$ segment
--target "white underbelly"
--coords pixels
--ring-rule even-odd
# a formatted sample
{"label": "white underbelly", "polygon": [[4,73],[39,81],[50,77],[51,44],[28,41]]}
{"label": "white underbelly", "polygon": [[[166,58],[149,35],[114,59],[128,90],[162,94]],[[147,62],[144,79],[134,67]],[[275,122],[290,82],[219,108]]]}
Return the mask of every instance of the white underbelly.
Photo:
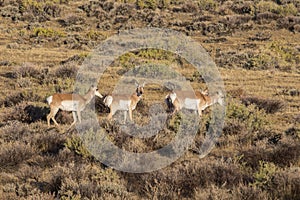
{"label": "white underbelly", "polygon": [[61,110],[70,111],[77,111],[79,106],[79,102],[77,101],[73,101],[69,100],[67,101],[62,101],[61,104],[60,108]]}
{"label": "white underbelly", "polygon": [[195,99],[187,98],[184,100],[184,104],[183,107],[187,109],[193,110],[197,110],[198,109],[198,105],[200,102],[200,100],[199,99]]}
{"label": "white underbelly", "polygon": [[130,105],[131,101],[129,100],[120,100],[119,103],[118,110],[129,110]]}

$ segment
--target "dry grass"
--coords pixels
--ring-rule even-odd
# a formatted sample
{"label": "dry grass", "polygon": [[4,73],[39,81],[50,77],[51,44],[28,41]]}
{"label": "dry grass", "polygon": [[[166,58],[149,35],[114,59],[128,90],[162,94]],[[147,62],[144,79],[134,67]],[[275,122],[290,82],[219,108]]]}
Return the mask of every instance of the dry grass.
{"label": "dry grass", "polygon": [[[219,1],[215,0],[187,1],[179,0],[115,1],[52,1],[0,1],[0,175],[0,196],[4,199],[259,199],[300,199],[299,181],[300,103],[299,86],[300,82],[299,31],[299,3],[288,1],[256,1]],[[61,126],[60,130],[46,125],[45,117],[49,111],[45,98],[55,92],[71,92],[79,66],[97,44],[120,30],[147,26],[169,28],[183,32],[201,43],[215,61],[222,76],[227,94],[227,112],[223,132],[212,152],[201,160],[196,152],[203,141],[210,118],[210,109],[206,110],[201,121],[201,126],[189,151],[169,166],[151,173],[134,174],[117,171],[102,164],[89,153],[78,136],[75,129],[65,131],[72,120],[72,114],[61,111],[56,117]],[[202,78],[191,65],[174,54],[162,51],[144,50],[128,53],[114,62],[105,72],[98,85],[101,93],[106,95],[111,93],[124,73],[137,65],[148,63],[159,66],[163,64],[170,66],[176,71],[184,75],[194,88],[203,90],[206,86]],[[165,146],[175,137],[180,121],[180,114],[169,118],[168,123],[154,138],[138,139],[124,134],[117,123],[109,123],[104,119],[110,110],[104,107],[100,99],[96,99],[95,104],[100,123],[113,143],[120,147],[133,152],[149,152]],[[140,125],[145,125],[149,119],[148,110],[152,103],[162,102],[168,90],[157,84],[146,84],[144,98],[134,112],[134,120]],[[159,72],[164,75],[163,69],[159,68]]]}

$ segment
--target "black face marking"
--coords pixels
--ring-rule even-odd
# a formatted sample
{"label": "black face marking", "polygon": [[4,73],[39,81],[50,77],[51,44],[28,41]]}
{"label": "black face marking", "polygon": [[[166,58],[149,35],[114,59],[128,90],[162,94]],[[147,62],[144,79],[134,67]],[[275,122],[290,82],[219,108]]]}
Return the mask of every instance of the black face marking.
{"label": "black face marking", "polygon": [[143,88],[139,86],[138,88],[137,86],[136,93],[139,98],[143,93]]}
{"label": "black face marking", "polygon": [[172,102],[172,100],[169,96],[165,99],[165,103],[166,103],[168,108],[167,112],[172,112],[174,110],[174,106]]}

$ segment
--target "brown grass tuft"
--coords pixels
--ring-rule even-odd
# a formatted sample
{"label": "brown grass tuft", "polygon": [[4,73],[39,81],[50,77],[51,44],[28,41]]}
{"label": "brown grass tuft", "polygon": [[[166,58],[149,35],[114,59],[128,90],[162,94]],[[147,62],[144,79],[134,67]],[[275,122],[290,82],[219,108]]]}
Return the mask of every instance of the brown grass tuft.
{"label": "brown grass tuft", "polygon": [[277,112],[284,108],[284,102],[280,100],[270,99],[264,99],[257,97],[245,97],[241,98],[243,104],[244,104],[247,106],[251,104],[255,104],[259,109],[263,109],[267,112],[265,113],[270,113],[272,114]]}

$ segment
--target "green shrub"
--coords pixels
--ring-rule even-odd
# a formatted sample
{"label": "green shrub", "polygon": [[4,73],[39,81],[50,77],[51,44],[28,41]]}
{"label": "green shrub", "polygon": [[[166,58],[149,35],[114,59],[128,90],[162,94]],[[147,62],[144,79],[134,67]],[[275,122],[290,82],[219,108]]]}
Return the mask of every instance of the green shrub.
{"label": "green shrub", "polygon": [[158,8],[158,0],[137,0],[136,3],[138,8],[141,9],[151,9],[156,10],[154,9]]}
{"label": "green shrub", "polygon": [[272,179],[277,170],[277,168],[275,164],[270,162],[259,161],[259,167],[258,171],[254,173],[254,181],[253,185],[264,188],[267,188],[269,185],[270,187],[271,181]]}
{"label": "green shrub", "polygon": [[292,3],[290,3],[288,4],[283,6],[283,11],[284,15],[297,15],[298,11],[297,7]]}
{"label": "green shrub", "polygon": [[39,27],[38,28],[34,28],[33,31],[33,36],[36,37],[43,37],[47,38],[60,37],[64,37],[67,35],[64,32],[58,31],[51,28],[47,28]]}
{"label": "green shrub", "polygon": [[156,60],[156,62],[168,63],[174,61],[175,61],[176,58],[174,54],[170,52],[164,50],[158,49],[144,49],[134,52],[129,52],[119,57],[116,63],[125,68],[128,69],[132,68],[140,64],[141,63],[147,63],[148,60],[150,60],[150,62],[154,60]]}
{"label": "green shrub", "polygon": [[127,69],[132,68],[136,65],[137,60],[137,56],[134,53],[130,52],[128,53],[127,53],[119,57],[118,60],[119,64],[123,67]]}
{"label": "green shrub", "polygon": [[200,9],[205,10],[215,10],[217,6],[217,2],[214,0],[199,0],[195,1],[197,2]]}
{"label": "green shrub", "polygon": [[25,12],[28,9],[30,9],[34,11],[35,12],[42,12],[42,8],[43,8],[42,2],[41,2],[34,0],[23,0],[21,1],[20,10],[21,12]]}
{"label": "green shrub", "polygon": [[53,0],[55,1],[43,0],[18,0],[18,6],[20,15],[21,13],[20,19],[24,21],[31,21],[29,22],[36,21],[43,22],[51,19],[51,17],[56,17],[60,16],[62,10],[60,4],[64,2]]}
{"label": "green shrub", "polygon": [[249,69],[255,69],[253,70],[262,69],[268,69],[275,68],[273,67],[277,65],[276,59],[275,61],[274,58],[268,54],[264,53],[260,53],[252,57],[244,64],[244,68]]}
{"label": "green shrub", "polygon": [[138,57],[150,59],[161,60],[167,60],[171,61],[171,60],[175,59],[173,54],[170,52],[160,49],[143,49],[145,50],[140,50],[137,54]]}
{"label": "green shrub", "polygon": [[98,31],[90,30],[86,35],[86,37],[90,39],[91,40],[103,40],[107,37],[104,35],[102,35],[104,34]]}
{"label": "green shrub", "polygon": [[181,123],[182,117],[181,113],[176,114],[174,117],[172,117],[168,125],[168,128],[173,131],[177,133],[179,130]]}
{"label": "green shrub", "polygon": [[277,68],[283,71],[289,71],[297,66],[300,62],[300,58],[299,54],[296,49],[284,43],[271,41],[273,42],[268,43],[264,48],[260,48],[258,52],[255,54],[250,54],[249,58],[244,65],[245,68],[250,69],[272,69]]}
{"label": "green shrub", "polygon": [[[48,94],[47,92],[47,97],[53,94],[54,92],[59,93],[72,93],[74,88],[74,84],[75,80],[74,77],[57,78],[53,77],[49,77],[47,81],[45,82],[52,84],[53,84],[53,86],[51,90],[50,88]],[[86,92],[85,90],[84,92]]]}
{"label": "green shrub", "polygon": [[[147,65],[134,68],[132,71],[132,75],[136,77],[144,77],[162,80],[163,79],[175,79],[179,76],[177,72],[172,69],[169,68],[169,67],[162,65],[151,64]],[[131,73],[130,74],[131,76]]]}
{"label": "green shrub", "polygon": [[279,60],[283,60],[282,64],[299,64],[300,62],[300,58],[299,54],[295,49],[288,45],[283,44],[278,42],[273,42],[268,45],[268,49],[270,49],[276,56],[280,56],[282,59]]}
{"label": "green shrub", "polygon": [[76,136],[72,136],[74,137],[68,138],[67,139],[65,143],[65,146],[76,153],[77,154],[83,157],[84,158],[90,158],[91,156],[90,152],[87,150],[83,144],[82,140],[78,137]]}
{"label": "green shrub", "polygon": [[259,1],[258,5],[257,3],[257,8],[258,12],[262,13],[266,12],[270,12],[281,15],[282,16],[295,15],[299,12],[293,3],[291,3],[284,5],[279,5],[274,2],[270,1]]}
{"label": "green shrub", "polygon": [[226,114],[227,118],[232,119],[238,120],[240,123],[245,124],[247,129],[251,131],[257,131],[263,129],[264,126],[268,124],[268,122],[266,118],[266,114],[264,110],[260,110],[253,105],[249,105],[247,108],[245,105],[236,103],[235,102],[231,102],[227,105],[227,109]]}

